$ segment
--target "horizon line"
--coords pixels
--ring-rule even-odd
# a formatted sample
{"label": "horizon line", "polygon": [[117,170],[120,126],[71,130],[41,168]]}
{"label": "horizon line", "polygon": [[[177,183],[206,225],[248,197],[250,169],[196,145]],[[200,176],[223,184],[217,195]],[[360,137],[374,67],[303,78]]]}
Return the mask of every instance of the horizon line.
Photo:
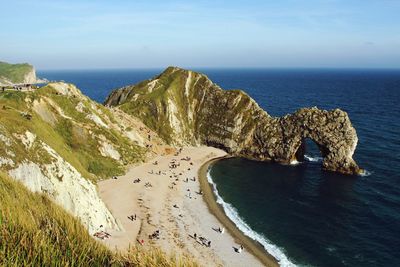
{"label": "horizon line", "polygon": [[200,67],[185,67],[170,65],[165,67],[159,66],[161,67],[104,67],[82,68],[34,68],[38,71],[90,71],[97,70],[95,71],[108,70],[163,70],[171,66],[189,70],[200,70],[204,69],[227,70],[400,70],[400,67],[300,67],[275,67],[271,66],[259,67],[260,66],[250,67],[247,66],[243,67],[238,66],[228,67],[209,67],[211,66],[205,67],[206,66]]}

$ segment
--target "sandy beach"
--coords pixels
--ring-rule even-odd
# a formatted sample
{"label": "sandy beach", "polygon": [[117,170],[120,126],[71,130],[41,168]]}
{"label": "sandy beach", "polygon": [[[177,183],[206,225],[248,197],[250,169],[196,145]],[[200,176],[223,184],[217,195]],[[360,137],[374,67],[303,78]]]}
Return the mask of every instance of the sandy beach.
{"label": "sandy beach", "polygon": [[[199,173],[202,166],[213,159],[219,158],[227,155],[224,151],[209,147],[186,147],[178,154],[171,154],[157,157],[146,163],[136,166],[132,166],[124,176],[106,180],[98,184],[100,196],[120,224],[122,231],[116,231],[106,230],[111,234],[110,238],[101,241],[111,248],[125,251],[131,245],[138,245],[159,247],[167,253],[183,254],[195,259],[201,266],[277,266],[276,262],[270,258],[258,248],[232,225],[223,216],[219,215],[217,209],[211,205],[213,198],[210,188],[204,184],[200,187]],[[240,253],[234,251],[244,245],[244,250]],[[226,228],[224,233],[218,232],[218,228]]]}

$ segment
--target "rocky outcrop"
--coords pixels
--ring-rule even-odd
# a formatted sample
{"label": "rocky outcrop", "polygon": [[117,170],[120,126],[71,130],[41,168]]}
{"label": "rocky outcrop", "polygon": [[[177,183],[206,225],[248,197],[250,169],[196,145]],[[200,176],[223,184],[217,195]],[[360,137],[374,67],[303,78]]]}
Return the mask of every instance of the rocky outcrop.
{"label": "rocky outcrop", "polygon": [[323,157],[323,168],[330,171],[334,171],[346,174],[358,174],[362,171],[352,158],[358,139],[355,131],[346,112],[339,109],[328,111],[315,108],[303,108],[294,113],[278,118],[271,116],[261,109],[255,101],[242,91],[238,90],[223,90],[202,74],[174,67],[169,67],[161,75],[133,86],[128,86],[112,92],[105,102],[106,106],[119,106],[122,110],[139,118],[168,142],[175,145],[208,145],[221,148],[233,155],[259,160],[272,161],[288,164],[294,161],[301,161],[304,155],[305,138],[309,138],[317,144]]}

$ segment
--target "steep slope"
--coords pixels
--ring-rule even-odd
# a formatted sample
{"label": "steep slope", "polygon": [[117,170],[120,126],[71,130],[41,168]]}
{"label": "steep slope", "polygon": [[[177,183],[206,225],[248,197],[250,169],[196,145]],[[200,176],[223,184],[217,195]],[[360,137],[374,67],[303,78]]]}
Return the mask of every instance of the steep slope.
{"label": "steep slope", "polygon": [[53,203],[44,195],[30,192],[20,183],[10,178],[5,174],[0,172],[0,266],[198,266],[186,258],[169,257],[158,250],[151,249],[147,251],[135,249],[124,255],[116,254],[92,238],[78,220]]}
{"label": "steep slope", "polygon": [[139,118],[148,126],[159,133],[168,143],[176,145],[190,144],[195,145],[204,144],[224,149],[231,154],[259,160],[269,160],[284,163],[290,163],[297,160],[301,160],[304,155],[304,139],[311,138],[318,146],[324,159],[323,164],[323,169],[349,174],[357,174],[362,172],[352,158],[358,141],[356,133],[346,112],[338,109],[330,111],[308,108],[301,109],[294,113],[280,118],[272,117],[259,107],[257,103],[245,93],[239,90],[223,90],[202,74],[174,67],[169,67],[161,74],[153,79],[142,82],[136,85],[124,87],[111,93],[105,103],[108,106],[117,106],[122,110]]}
{"label": "steep slope", "polygon": [[44,193],[72,214],[79,218],[92,234],[101,225],[110,228],[118,229],[118,225],[98,195],[95,183],[100,179],[124,173],[126,165],[145,160],[153,152],[149,146],[148,135],[161,144],[163,142],[140,122],[120,112],[115,112],[91,100],[85,96],[73,85],[62,83],[53,83],[34,91],[10,91],[0,92],[0,169],[27,186],[31,191]]}
{"label": "steep slope", "polygon": [[36,74],[35,70],[33,66],[26,63],[20,64],[11,64],[3,62],[0,62],[0,85],[17,84],[29,84],[36,83],[37,81]]}

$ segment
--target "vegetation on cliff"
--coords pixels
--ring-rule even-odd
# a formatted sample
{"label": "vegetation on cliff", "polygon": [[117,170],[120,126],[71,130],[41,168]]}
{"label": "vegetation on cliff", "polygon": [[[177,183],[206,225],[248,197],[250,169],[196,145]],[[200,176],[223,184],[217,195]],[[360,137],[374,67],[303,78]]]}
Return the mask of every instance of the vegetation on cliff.
{"label": "vegetation on cliff", "polygon": [[[145,149],[129,139],[114,125],[115,119],[109,110],[82,95],[78,90],[71,85],[61,84],[50,84],[38,90],[29,92],[7,91],[0,94],[0,133],[9,145],[0,146],[0,153],[3,157],[13,161],[13,164],[2,164],[3,170],[9,170],[27,160],[40,164],[51,163],[51,157],[40,147],[40,142],[44,142],[52,148],[76,169],[86,178],[93,181],[123,173],[126,164],[144,160]],[[27,132],[35,135],[35,140],[28,148],[21,140]],[[116,150],[118,156],[109,156],[100,148],[106,144]],[[56,90],[61,87],[76,89],[73,94],[67,95],[62,94]]]}
{"label": "vegetation on cliff", "polygon": [[20,64],[11,64],[4,62],[0,62],[0,84],[10,84],[27,83],[31,83],[35,82],[36,78],[35,71],[32,65],[26,63]]}
{"label": "vegetation on cliff", "polygon": [[[124,173],[126,167],[130,164],[144,161],[147,156],[151,155],[152,149],[148,144],[149,131],[141,122],[119,111],[114,111],[99,104],[86,97],[74,85],[62,83],[51,83],[46,86],[37,90],[23,91],[12,90],[0,92],[0,169],[7,173],[13,178],[22,182],[33,192],[42,192],[72,214],[79,218],[92,234],[102,225],[111,229],[119,229],[118,225],[111,214],[98,195],[95,184],[99,180]],[[156,142],[158,138],[153,134],[153,138]]]}
{"label": "vegetation on cliff", "polygon": [[195,266],[197,265],[187,258],[168,256],[159,250],[151,249],[146,251],[139,248],[132,248],[128,254],[117,254],[93,239],[79,221],[54,203],[44,195],[30,192],[20,183],[10,178],[5,174],[0,172],[0,266],[7,266],[135,266]]}

